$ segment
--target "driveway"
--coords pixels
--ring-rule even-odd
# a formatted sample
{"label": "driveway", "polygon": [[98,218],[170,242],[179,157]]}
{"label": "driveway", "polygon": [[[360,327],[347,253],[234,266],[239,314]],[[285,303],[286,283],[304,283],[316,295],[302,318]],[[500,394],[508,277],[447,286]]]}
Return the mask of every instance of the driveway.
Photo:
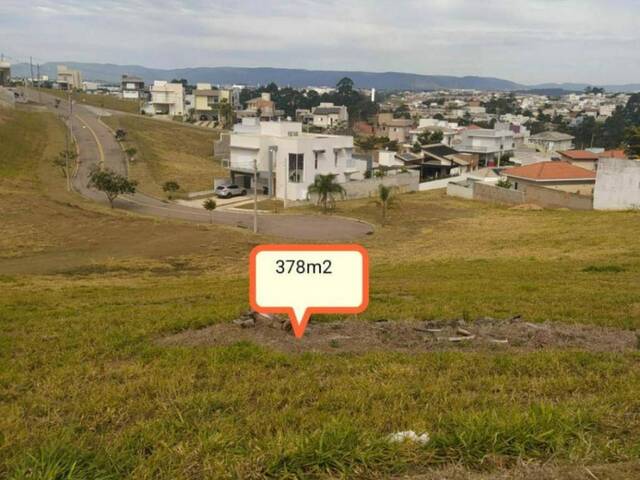
{"label": "driveway", "polygon": [[[122,174],[126,174],[127,168],[125,156],[108,128],[100,121],[97,115],[105,113],[102,109],[90,108],[74,102],[72,125],[80,150],[78,171],[73,183],[74,189],[84,196],[102,204],[108,204],[105,195],[87,187],[89,172],[97,164]],[[280,237],[297,240],[321,242],[350,241],[372,233],[374,229],[370,224],[353,219],[342,218],[323,215],[269,214],[258,216],[258,232],[265,235]],[[144,215],[202,223],[210,223],[210,213],[201,209],[171,203],[140,193],[119,197],[114,203],[114,207]],[[251,211],[246,213],[214,211],[212,217],[213,223],[249,229],[253,229],[253,215]],[[58,109],[54,109],[55,97],[27,90],[28,99],[35,102],[40,98],[52,111],[67,115],[68,107],[66,100],[61,101]]]}

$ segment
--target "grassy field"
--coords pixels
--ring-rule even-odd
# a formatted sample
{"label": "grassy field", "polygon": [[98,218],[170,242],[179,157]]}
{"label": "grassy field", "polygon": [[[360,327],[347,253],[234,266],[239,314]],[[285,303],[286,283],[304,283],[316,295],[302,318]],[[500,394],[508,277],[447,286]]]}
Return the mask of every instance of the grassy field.
{"label": "grassy field", "polygon": [[139,181],[141,190],[157,196],[165,195],[161,186],[167,181],[177,181],[183,191],[192,192],[212,189],[214,178],[227,177],[228,173],[213,156],[213,143],[219,137],[217,132],[181,125],[175,122],[167,122],[131,116],[113,116],[103,118],[104,122],[114,129],[124,129],[127,133],[126,147],[132,146],[139,152],[131,166],[130,173],[131,177]]}
{"label": "grassy field", "polygon": [[[64,190],[64,180],[48,161],[63,145],[63,130],[52,115],[0,110],[0,214],[3,232],[0,253],[0,478],[21,479],[380,478],[421,473],[453,464],[484,473],[511,468],[519,462],[549,462],[580,473],[585,465],[613,463],[611,478],[634,478],[640,447],[640,354],[546,351],[518,354],[465,351],[413,354],[382,352],[359,355],[285,354],[249,343],[217,348],[163,347],[156,340],[176,332],[231,320],[247,307],[246,259],[251,247],[271,239],[252,236],[245,231],[140,218],[89,203]],[[437,193],[405,195],[389,215],[388,224],[361,242],[369,249],[372,265],[371,304],[360,321],[525,315],[526,320],[589,323],[633,329],[640,328],[640,214],[554,211],[521,211],[452,199]],[[377,206],[365,200],[340,204],[337,213],[379,222]],[[426,446],[388,444],[386,435],[399,430],[427,431],[432,439]]]}
{"label": "grassy field", "polygon": [[[140,113],[140,104],[137,100],[123,99],[109,95],[95,94],[90,94],[79,92],[73,92],[72,95],[74,100],[78,103],[86,105],[136,114]],[[54,89],[40,89],[34,88],[34,90],[41,90],[42,92],[56,96],[66,101],[68,97],[67,91],[65,91]]]}

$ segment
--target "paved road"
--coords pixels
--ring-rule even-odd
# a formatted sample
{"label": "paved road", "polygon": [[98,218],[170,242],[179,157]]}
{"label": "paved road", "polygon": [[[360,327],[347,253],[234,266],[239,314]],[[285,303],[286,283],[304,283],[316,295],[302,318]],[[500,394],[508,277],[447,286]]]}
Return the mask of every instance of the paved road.
{"label": "paved road", "polygon": [[[115,140],[111,132],[98,118],[99,109],[91,108],[74,103],[72,126],[80,151],[78,172],[73,181],[74,189],[86,197],[104,204],[108,203],[103,193],[87,187],[89,173],[92,167],[98,164],[122,174],[126,173],[126,159],[119,145]],[[258,215],[258,231],[263,234],[300,240],[319,241],[349,241],[371,233],[373,229],[371,225],[360,221],[332,216],[279,214],[281,215]],[[210,214],[202,209],[173,204],[141,193],[116,198],[114,207],[145,215],[205,223],[210,222]],[[219,212],[213,213],[213,223],[252,229],[253,225],[253,213]],[[31,101],[39,100],[54,111],[64,115],[68,115],[68,106],[66,101],[61,101],[58,109],[54,108],[56,97],[28,90],[26,94]]]}

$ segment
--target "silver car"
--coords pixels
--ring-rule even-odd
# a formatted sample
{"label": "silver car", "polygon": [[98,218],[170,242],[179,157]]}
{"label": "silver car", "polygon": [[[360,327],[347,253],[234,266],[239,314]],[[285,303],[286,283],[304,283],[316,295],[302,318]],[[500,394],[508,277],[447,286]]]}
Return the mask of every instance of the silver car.
{"label": "silver car", "polygon": [[228,185],[221,185],[215,188],[215,192],[216,196],[220,198],[230,198],[234,196],[241,196],[247,194],[247,190],[244,188],[234,184]]}

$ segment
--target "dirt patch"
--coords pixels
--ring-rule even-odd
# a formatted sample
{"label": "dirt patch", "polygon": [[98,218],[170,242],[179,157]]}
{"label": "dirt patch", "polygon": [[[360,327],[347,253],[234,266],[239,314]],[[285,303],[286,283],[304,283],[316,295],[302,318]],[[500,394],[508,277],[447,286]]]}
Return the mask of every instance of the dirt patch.
{"label": "dirt patch", "polygon": [[459,350],[470,351],[535,351],[547,349],[572,349],[599,352],[620,352],[637,348],[638,338],[635,332],[587,325],[572,325],[546,322],[541,324],[530,323],[519,317],[503,320],[488,318],[481,318],[474,321],[452,320],[421,322],[382,321],[374,322],[351,320],[327,323],[310,323],[303,338],[298,341],[292,333],[285,317],[247,314],[233,322],[217,324],[200,330],[189,330],[160,339],[159,344],[165,346],[222,346],[244,341],[285,352],[361,353],[373,351],[392,351],[414,353],[429,351]]}

